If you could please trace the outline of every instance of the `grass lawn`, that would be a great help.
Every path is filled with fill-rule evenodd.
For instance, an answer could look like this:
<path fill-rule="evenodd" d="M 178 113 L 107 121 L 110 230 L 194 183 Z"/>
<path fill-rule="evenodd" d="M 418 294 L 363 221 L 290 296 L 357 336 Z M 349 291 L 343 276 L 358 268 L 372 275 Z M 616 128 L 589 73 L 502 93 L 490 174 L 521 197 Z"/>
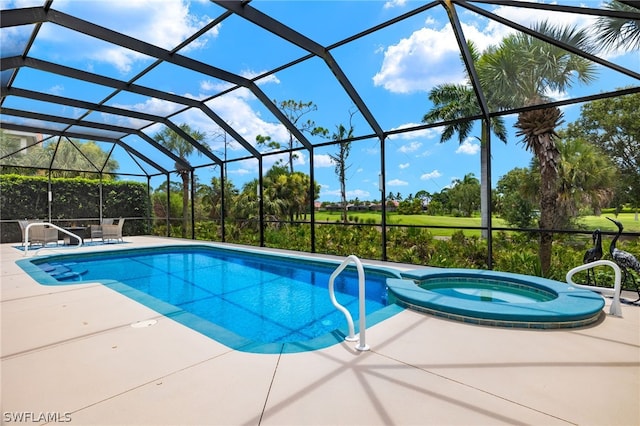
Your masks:
<path fill-rule="evenodd" d="M 474 217 L 468 218 L 444 216 L 414 215 L 399 215 L 395 213 L 388 213 L 387 224 L 432 226 L 471 227 L 480 227 L 480 217 Z M 599 216 L 584 216 L 580 218 L 580 222 L 586 229 L 591 230 L 600 229 L 603 231 L 617 231 L 616 226 L 610 221 L 606 219 L 607 214 Z M 640 232 L 640 220 L 636 222 L 634 213 L 621 213 L 616 217 L 612 215 L 609 216 L 623 223 L 625 232 Z M 381 223 L 381 214 L 377 212 L 358 212 L 349 214 L 350 218 L 358 217 L 358 223 L 365 223 L 369 220 L 373 220 L 377 223 Z M 336 222 L 342 220 L 339 212 L 316 212 L 315 216 L 316 222 Z M 432 235 L 441 236 L 449 236 L 458 229 L 449 229 L 431 228 Z M 500 228 L 508 226 L 504 220 L 494 217 L 492 225 Z M 466 235 L 480 235 L 480 230 L 464 230 Z"/>

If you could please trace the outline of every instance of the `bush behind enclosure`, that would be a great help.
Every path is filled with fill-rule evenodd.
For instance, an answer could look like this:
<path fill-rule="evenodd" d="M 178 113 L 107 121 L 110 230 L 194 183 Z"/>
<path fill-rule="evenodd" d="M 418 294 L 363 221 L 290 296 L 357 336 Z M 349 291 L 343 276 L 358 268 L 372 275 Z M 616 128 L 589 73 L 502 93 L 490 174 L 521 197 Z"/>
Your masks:
<path fill-rule="evenodd" d="M 485 240 L 473 235 L 467 236 L 460 230 L 454 232 L 451 238 L 434 237 L 428 229 L 411 227 L 391 227 L 388 233 L 387 256 L 389 261 L 434 267 L 486 269 L 487 244 Z M 382 255 L 380 247 L 381 235 L 377 226 L 323 224 L 316 227 L 316 252 L 341 256 L 356 255 L 364 259 L 379 260 Z M 494 234 L 493 270 L 537 276 L 543 276 L 537 253 L 539 246 L 536 238 L 525 233 L 500 231 Z M 554 241 L 551 267 L 548 278 L 563 282 L 568 270 L 581 264 L 584 252 L 591 247 L 591 240 L 575 235 L 561 235 Z M 265 245 L 269 247 L 303 251 L 310 251 L 310 226 L 284 224 L 279 227 L 268 227 L 265 231 Z M 596 270 L 598 285 L 613 286 L 613 271 L 606 267 L 600 267 Z M 640 253 L 640 239 L 618 241 L 618 247 L 633 253 Z M 232 240 L 238 244 L 258 245 L 257 234 L 243 233 L 238 234 L 245 237 Z M 586 282 L 586 273 L 582 272 L 576 275 L 576 282 Z M 218 236 L 217 225 L 211 225 L 210 236 Z M 606 251 L 609 242 L 603 242 Z M 627 289 L 634 290 L 627 282 Z M 609 254 L 605 253 L 604 258 L 609 259 Z"/>
<path fill-rule="evenodd" d="M 46 220 L 48 216 L 48 178 L 42 177 L 11 175 L 0 175 L 0 212 L 2 221 L 0 233 L 0 242 L 16 242 L 21 240 L 21 233 L 17 223 L 4 221 L 28 218 Z M 52 222 L 65 224 L 80 218 L 96 218 L 92 223 L 97 223 L 100 213 L 99 207 L 100 201 L 99 191 L 100 180 L 80 178 L 51 178 L 53 198 L 51 206 Z M 126 217 L 143 219 L 149 217 L 150 205 L 146 184 L 127 181 L 103 181 L 103 217 L 110 218 Z M 129 220 L 124 225 L 123 234 L 128 235 L 149 234 L 147 220 Z"/>

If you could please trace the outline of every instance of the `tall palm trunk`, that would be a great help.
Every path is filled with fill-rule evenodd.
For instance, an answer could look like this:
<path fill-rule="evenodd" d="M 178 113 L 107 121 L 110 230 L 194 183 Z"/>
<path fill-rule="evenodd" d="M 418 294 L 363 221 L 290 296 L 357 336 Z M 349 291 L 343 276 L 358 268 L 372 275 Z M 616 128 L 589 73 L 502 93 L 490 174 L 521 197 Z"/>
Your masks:
<path fill-rule="evenodd" d="M 481 148 L 480 152 L 481 172 L 480 170 L 481 178 L 481 227 L 483 228 L 482 233 L 483 238 L 488 238 L 488 228 L 491 219 L 489 213 L 489 199 L 488 188 L 490 188 L 490 181 L 489 177 L 490 173 L 489 164 L 489 146 L 490 130 L 485 120 L 482 120 L 481 131 Z"/>
<path fill-rule="evenodd" d="M 342 206 L 342 219 L 344 224 L 348 224 L 348 209 L 346 195 L 346 186 L 344 174 L 341 176 L 340 183 L 341 200 Z"/>
<path fill-rule="evenodd" d="M 541 269 L 543 276 L 548 276 L 551 264 L 553 233 L 549 231 L 555 227 L 557 214 L 556 208 L 558 173 L 558 167 L 560 160 L 560 153 L 554 140 L 557 136 L 554 129 L 562 123 L 562 113 L 558 107 L 527 111 L 519 114 L 515 127 L 522 129 L 517 132 L 517 136 L 524 136 L 525 146 L 534 153 L 540 164 L 541 172 L 540 199 L 540 216 L 539 223 L 540 233 L 539 256 Z"/>

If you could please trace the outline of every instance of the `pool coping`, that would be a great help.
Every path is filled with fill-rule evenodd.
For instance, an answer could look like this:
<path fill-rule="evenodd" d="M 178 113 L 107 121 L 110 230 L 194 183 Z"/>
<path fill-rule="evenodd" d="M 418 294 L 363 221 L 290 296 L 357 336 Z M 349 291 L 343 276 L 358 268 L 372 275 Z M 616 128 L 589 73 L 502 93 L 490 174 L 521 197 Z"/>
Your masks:
<path fill-rule="evenodd" d="M 544 278 L 505 272 L 484 270 L 474 270 L 455 268 L 440 269 L 430 268 L 402 272 L 403 279 L 387 279 L 387 285 L 390 293 L 401 306 L 438 316 L 473 324 L 517 328 L 541 328 L 546 329 L 582 327 L 594 323 L 600 319 L 605 302 L 602 296 L 589 290 L 581 289 L 556 281 Z M 421 288 L 415 282 L 433 278 L 451 278 L 451 277 L 496 279 L 505 280 L 519 284 L 532 286 L 557 295 L 553 300 L 533 303 L 524 303 L 488 302 L 464 299 L 444 295 Z"/>

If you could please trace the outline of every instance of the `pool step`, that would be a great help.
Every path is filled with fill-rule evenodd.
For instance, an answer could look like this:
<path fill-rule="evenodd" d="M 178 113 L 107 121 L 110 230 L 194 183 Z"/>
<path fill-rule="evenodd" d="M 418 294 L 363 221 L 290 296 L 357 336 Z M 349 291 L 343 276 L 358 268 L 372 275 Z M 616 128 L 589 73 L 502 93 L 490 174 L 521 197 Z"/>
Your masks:
<path fill-rule="evenodd" d="M 68 263 L 48 263 L 38 264 L 39 268 L 46 272 L 57 280 L 60 281 L 64 281 L 77 279 L 81 279 L 82 275 L 86 274 L 89 270 L 83 269 L 75 272 L 72 268 L 77 263 L 73 262 Z"/>

